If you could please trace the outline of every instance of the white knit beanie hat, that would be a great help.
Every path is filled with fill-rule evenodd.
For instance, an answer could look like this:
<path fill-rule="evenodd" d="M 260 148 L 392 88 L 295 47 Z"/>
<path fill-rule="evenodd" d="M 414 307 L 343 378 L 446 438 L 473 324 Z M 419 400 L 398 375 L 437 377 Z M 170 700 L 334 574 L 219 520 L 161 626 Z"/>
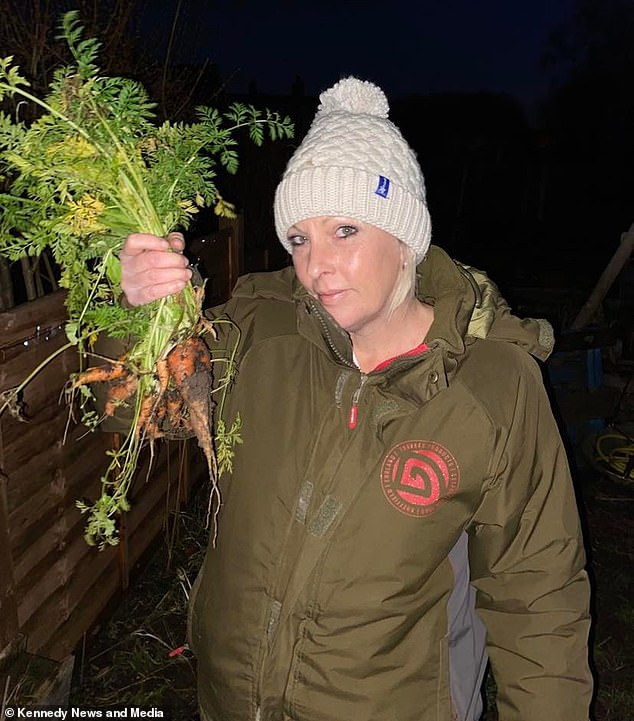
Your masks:
<path fill-rule="evenodd" d="M 349 76 L 321 94 L 317 113 L 305 138 L 290 160 L 275 195 L 274 208 L 276 233 L 289 254 L 293 250 L 287 236 L 289 228 L 297 222 L 316 216 L 345 216 L 371 224 L 395 236 L 415 252 L 417 264 L 425 257 L 431 238 L 431 222 L 427 206 L 424 179 L 415 155 L 395 125 L 388 119 L 389 105 L 383 90 L 371 83 Z"/>

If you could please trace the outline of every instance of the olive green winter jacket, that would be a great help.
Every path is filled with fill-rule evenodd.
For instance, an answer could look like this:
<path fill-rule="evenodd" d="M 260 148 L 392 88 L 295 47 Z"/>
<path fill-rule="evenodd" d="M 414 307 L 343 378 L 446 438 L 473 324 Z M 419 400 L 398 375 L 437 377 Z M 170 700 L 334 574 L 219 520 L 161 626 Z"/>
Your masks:
<path fill-rule="evenodd" d="M 212 721 L 477 721 L 482 708 L 480 688 L 488 655 L 495 678 L 500 721 L 586 721 L 592 684 L 587 662 L 588 588 L 577 511 L 566 458 L 534 356 L 544 359 L 553 347 L 549 325 L 515 318 L 485 275 L 456 264 L 434 246 L 420 268 L 419 297 L 434 305 L 435 319 L 422 352 L 400 357 L 366 375 L 354 367 L 349 339 L 299 285 L 292 270 L 243 277 L 223 310 L 241 329 L 238 376 L 226 409 L 226 422 L 241 414 L 243 443 L 237 447 L 231 476 L 222 479 L 217 541 L 209 547 L 190 605 L 190 641 L 198 660 L 200 705 L 203 718 Z"/>

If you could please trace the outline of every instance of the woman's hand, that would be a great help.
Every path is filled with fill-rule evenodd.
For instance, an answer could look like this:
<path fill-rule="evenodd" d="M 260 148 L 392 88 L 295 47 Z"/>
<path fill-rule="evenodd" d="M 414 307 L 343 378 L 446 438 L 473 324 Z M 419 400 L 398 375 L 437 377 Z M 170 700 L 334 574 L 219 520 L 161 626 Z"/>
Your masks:
<path fill-rule="evenodd" d="M 180 292 L 191 278 L 192 273 L 188 266 L 188 261 L 182 253 L 184 246 L 184 236 L 180 233 L 170 233 L 166 239 L 147 234 L 134 233 L 128 236 L 119 255 L 121 263 L 121 287 L 129 304 L 133 306 L 145 304 L 162 297 Z"/>

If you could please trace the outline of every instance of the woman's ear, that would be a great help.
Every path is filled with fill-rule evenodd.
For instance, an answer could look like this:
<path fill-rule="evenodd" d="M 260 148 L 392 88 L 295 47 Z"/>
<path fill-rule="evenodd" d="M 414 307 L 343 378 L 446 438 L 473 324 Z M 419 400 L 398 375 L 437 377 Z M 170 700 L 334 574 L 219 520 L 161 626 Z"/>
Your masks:
<path fill-rule="evenodd" d="M 401 269 L 404 270 L 407 268 L 410 263 L 415 263 L 415 255 L 411 248 L 401 241 L 399 241 L 399 246 L 401 262 Z"/>

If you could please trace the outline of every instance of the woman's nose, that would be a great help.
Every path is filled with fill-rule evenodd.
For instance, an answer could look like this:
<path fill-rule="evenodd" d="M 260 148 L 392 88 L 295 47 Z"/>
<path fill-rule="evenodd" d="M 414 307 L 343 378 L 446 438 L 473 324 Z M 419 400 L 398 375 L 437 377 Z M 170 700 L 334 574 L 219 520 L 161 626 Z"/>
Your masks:
<path fill-rule="evenodd" d="M 333 267 L 333 256 L 332 249 L 328 243 L 317 238 L 312 238 L 310 243 L 307 264 L 307 272 L 310 278 L 314 280 L 322 275 L 331 271 Z"/>

